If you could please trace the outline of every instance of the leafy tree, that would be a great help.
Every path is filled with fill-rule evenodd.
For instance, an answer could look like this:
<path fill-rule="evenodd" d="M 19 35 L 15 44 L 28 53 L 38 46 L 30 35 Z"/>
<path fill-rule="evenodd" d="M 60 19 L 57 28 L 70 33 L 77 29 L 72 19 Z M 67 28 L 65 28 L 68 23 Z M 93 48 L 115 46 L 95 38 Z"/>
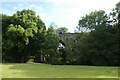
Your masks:
<path fill-rule="evenodd" d="M 56 30 L 58 33 L 67 33 L 68 32 L 68 28 L 64 27 L 61 27 Z"/>
<path fill-rule="evenodd" d="M 57 48 L 58 48 L 59 40 L 59 36 L 57 32 L 56 34 L 56 30 L 52 27 L 54 26 L 50 26 L 47 31 L 46 39 L 45 42 L 45 46 L 46 44 L 45 50 L 44 50 L 47 55 L 47 57 L 48 63 L 55 64 L 59 64 L 59 58 L 60 58 Z"/>
<path fill-rule="evenodd" d="M 115 26 L 116 32 L 117 32 L 116 36 L 117 40 L 118 40 L 116 44 L 117 44 L 117 47 L 116 52 L 118 53 L 118 57 L 120 57 L 120 0 L 116 5 L 116 6 L 115 10 L 117 11 L 113 11 L 116 13 L 117 21 L 116 19 L 117 23 Z M 119 60 L 118 63 L 119 61 L 118 65 L 120 65 L 120 59 L 117 60 Z"/>
<path fill-rule="evenodd" d="M 120 42 L 120 36 L 119 38 L 120 34 L 120 0 L 116 5 L 114 9 L 113 7 L 113 9 L 110 13 L 110 19 L 111 17 L 110 21 L 112 26 L 115 30 L 114 38 L 117 39 L 115 45 L 116 45 L 116 49 L 115 47 L 116 50 L 116 53 L 119 58 L 120 56 L 119 57 L 120 53 L 119 55 L 120 51 L 120 44 L 119 46 Z M 118 58 L 119 62 L 118 60 L 118 65 L 120 65 L 120 60 Z"/>
<path fill-rule="evenodd" d="M 87 62 L 86 64 L 95 65 L 118 65 L 118 57 L 116 49 L 117 51 L 117 45 L 116 45 L 118 41 L 118 39 L 116 35 L 117 35 L 117 31 L 116 31 L 117 29 L 113 26 L 115 25 L 110 25 L 112 24 L 107 22 L 109 22 L 109 18 L 106 15 L 104 11 L 100 11 L 96 12 L 96 11 L 91 13 L 90 14 L 85 16 L 86 17 L 82 17 L 82 18 L 79 22 L 79 26 L 80 28 L 85 27 L 86 29 L 90 29 L 92 31 L 88 32 L 90 33 L 88 37 L 89 38 L 86 38 L 83 42 L 83 45 L 84 46 L 81 46 L 81 51 L 86 50 L 83 53 L 86 51 L 85 55 L 84 53 L 83 55 L 86 56 Z M 79 45 L 82 45 L 82 44 L 78 43 Z M 80 50 L 80 47 L 77 48 Z M 86 44 L 85 42 L 86 40 Z M 82 52 L 80 53 L 82 54 Z"/>
<path fill-rule="evenodd" d="M 65 49 L 67 57 L 67 63 L 70 64 L 83 64 L 81 65 L 86 64 L 87 64 L 88 59 L 87 54 L 87 50 L 88 52 L 87 48 L 88 44 L 87 45 L 87 41 L 89 34 L 89 32 L 81 32 L 83 33 L 79 33 L 78 37 L 77 35 L 75 39 L 71 39 L 69 42 L 69 46 L 68 44 Z"/>
<path fill-rule="evenodd" d="M 116 61 L 118 58 L 116 51 L 117 44 L 116 46 L 117 38 L 114 36 L 116 35 L 116 31 L 113 27 L 109 26 L 107 28 L 103 26 L 102 26 L 96 30 L 92 32 L 91 31 L 89 42 L 90 40 L 89 44 L 90 42 L 89 51 L 91 53 L 92 55 L 92 53 L 99 57 L 98 60 L 102 59 L 101 60 L 101 62 L 99 62 L 98 61 L 99 65 L 101 64 L 102 65 L 113 65 L 117 64 L 117 61 Z M 97 60 L 96 61 L 95 65 L 96 64 L 97 64 Z"/>
<path fill-rule="evenodd" d="M 14 16 L 11 16 L 9 23 L 9 25 L 7 21 L 3 22 L 3 24 L 8 24 L 6 28 L 8 28 L 3 30 L 3 34 L 8 35 L 6 36 L 7 38 L 6 40 L 10 42 L 11 44 L 12 42 L 12 46 L 10 50 L 12 50 L 12 52 L 10 53 L 14 60 L 16 60 L 13 62 L 23 62 L 27 61 L 27 56 L 28 58 L 30 54 L 35 52 L 33 51 L 35 50 L 31 50 L 33 49 L 29 46 L 33 46 L 29 44 L 34 43 L 34 40 L 31 39 L 35 38 L 38 34 L 42 34 L 42 32 L 46 30 L 45 27 L 44 23 L 42 21 L 39 17 L 40 16 L 36 16 L 35 12 L 31 10 L 27 9 L 29 10 L 16 11 L 18 12 L 12 15 Z M 2 44 L 4 45 L 8 44 L 6 43 Z M 35 48 L 39 49 L 37 47 L 37 46 Z M 7 53 L 9 53 L 8 51 Z M 14 54 L 11 54 L 12 53 Z M 19 61 L 16 61 L 17 60 Z"/>
<path fill-rule="evenodd" d="M 104 22 L 105 24 L 108 19 L 106 13 L 105 15 L 105 11 L 102 10 L 98 11 L 92 12 L 84 17 L 81 17 L 80 21 L 79 19 L 79 25 L 78 23 L 79 27 L 77 27 L 79 31 L 80 30 L 83 28 L 87 29 L 88 30 L 93 30 L 97 28 L 98 27 L 100 27 L 98 26 L 102 24 L 103 26 Z"/>
<path fill-rule="evenodd" d="M 2 15 L 0 13 L 0 50 L 2 54 Z M 2 56 L 1 54 L 0 57 L 2 60 Z M 0 63 L 2 63 L 2 61 L 1 59 Z"/>
<path fill-rule="evenodd" d="M 1 21 L 2 27 L 1 25 L 2 29 L 2 60 L 3 58 L 6 59 L 8 62 L 9 60 L 8 59 L 12 60 L 12 59 L 9 55 L 8 57 L 9 54 L 7 53 L 10 53 L 10 49 L 13 47 L 13 43 L 9 40 L 8 39 L 6 32 L 9 27 L 9 26 L 11 23 L 11 16 L 8 16 L 4 14 L 0 14 L 1 16 L 0 23 Z M 6 55 L 6 56 L 5 57 L 5 55 Z"/>

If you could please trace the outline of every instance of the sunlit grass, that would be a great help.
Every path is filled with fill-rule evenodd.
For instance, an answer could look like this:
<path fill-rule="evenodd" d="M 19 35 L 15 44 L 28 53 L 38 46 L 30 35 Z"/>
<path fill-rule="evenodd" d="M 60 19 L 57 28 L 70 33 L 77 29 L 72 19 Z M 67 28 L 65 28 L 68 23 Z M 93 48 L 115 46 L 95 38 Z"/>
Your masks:
<path fill-rule="evenodd" d="M 1 80 L 2 76 L 2 65 L 0 63 L 0 80 Z"/>
<path fill-rule="evenodd" d="M 118 78 L 118 67 L 113 67 L 97 66 L 83 66 L 75 65 L 77 66 L 71 65 L 56 65 L 40 64 L 2 64 L 2 71 L 3 69 L 2 76 L 4 78 Z"/>

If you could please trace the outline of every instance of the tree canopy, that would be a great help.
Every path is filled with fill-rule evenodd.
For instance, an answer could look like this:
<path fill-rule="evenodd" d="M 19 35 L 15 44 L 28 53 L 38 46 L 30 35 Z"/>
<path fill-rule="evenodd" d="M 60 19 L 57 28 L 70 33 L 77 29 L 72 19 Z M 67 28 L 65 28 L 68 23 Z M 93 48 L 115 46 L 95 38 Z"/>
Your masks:
<path fill-rule="evenodd" d="M 56 30 L 58 33 L 67 33 L 68 32 L 68 28 L 64 27 L 61 27 Z"/>

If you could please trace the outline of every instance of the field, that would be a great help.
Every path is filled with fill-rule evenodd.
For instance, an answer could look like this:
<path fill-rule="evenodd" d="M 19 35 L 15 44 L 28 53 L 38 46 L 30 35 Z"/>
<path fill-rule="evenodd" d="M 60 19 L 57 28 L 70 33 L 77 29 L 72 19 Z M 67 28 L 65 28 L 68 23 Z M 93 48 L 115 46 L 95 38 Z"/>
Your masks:
<path fill-rule="evenodd" d="M 2 78 L 118 78 L 118 67 L 113 67 L 97 66 L 88 66 L 72 65 L 57 65 L 41 64 L 4 64 L 0 65 L 1 67 L 2 65 Z"/>

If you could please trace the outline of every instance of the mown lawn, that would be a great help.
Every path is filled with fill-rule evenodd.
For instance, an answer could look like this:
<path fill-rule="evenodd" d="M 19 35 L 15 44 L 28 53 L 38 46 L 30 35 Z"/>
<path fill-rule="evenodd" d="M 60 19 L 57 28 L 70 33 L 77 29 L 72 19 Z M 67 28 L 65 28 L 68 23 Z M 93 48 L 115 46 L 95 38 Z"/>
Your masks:
<path fill-rule="evenodd" d="M 41 64 L 4 64 L 0 65 L 1 67 L 2 65 L 2 78 L 118 78 L 118 67 L 113 67 L 97 66 L 88 66 L 72 65 L 57 65 Z"/>

